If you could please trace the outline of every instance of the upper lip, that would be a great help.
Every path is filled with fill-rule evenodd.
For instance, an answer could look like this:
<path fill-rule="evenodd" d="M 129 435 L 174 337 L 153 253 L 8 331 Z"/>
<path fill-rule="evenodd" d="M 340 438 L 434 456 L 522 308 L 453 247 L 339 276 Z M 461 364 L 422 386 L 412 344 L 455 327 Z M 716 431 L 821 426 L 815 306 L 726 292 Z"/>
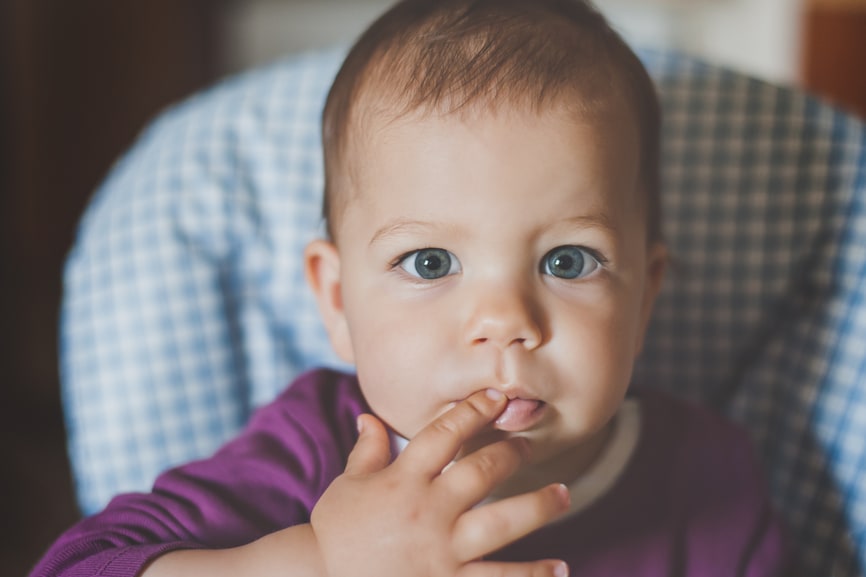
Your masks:
<path fill-rule="evenodd" d="M 536 401 L 541 401 L 538 395 L 524 386 L 520 385 L 503 384 L 493 388 L 495 388 L 501 392 L 510 400 L 518 399 Z"/>
<path fill-rule="evenodd" d="M 475 390 L 482 390 L 486 388 L 494 389 L 504 394 L 508 401 L 521 400 L 544 402 L 540 397 L 527 389 L 522 387 L 508 386 L 498 385 L 500 386 L 493 386 L 483 387 Z M 453 403 L 458 403 L 464 400 L 473 393 L 470 393 L 462 398 L 453 401 Z"/>

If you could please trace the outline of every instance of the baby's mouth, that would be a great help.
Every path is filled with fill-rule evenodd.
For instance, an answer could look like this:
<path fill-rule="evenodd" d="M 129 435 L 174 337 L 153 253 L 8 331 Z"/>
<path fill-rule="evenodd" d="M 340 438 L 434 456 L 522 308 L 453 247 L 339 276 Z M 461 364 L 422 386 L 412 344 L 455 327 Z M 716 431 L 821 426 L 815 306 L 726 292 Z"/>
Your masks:
<path fill-rule="evenodd" d="M 509 400 L 505 409 L 495 422 L 494 427 L 499 430 L 509 432 L 518 432 L 526 430 L 537 424 L 544 414 L 547 407 L 545 402 L 535 399 L 526 399 L 517 397 Z"/>

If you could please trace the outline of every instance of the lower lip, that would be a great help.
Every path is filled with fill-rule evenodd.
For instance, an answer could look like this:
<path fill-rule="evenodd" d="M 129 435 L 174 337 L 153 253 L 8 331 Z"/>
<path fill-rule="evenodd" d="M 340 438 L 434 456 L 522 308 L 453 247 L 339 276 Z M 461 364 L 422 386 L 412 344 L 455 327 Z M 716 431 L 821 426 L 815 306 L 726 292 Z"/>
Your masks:
<path fill-rule="evenodd" d="M 502 431 L 511 432 L 518 432 L 527 430 L 539 422 L 543 416 L 547 405 L 542 401 L 523 399 L 518 399 L 509 400 L 503 412 L 495 422 L 495 428 Z"/>

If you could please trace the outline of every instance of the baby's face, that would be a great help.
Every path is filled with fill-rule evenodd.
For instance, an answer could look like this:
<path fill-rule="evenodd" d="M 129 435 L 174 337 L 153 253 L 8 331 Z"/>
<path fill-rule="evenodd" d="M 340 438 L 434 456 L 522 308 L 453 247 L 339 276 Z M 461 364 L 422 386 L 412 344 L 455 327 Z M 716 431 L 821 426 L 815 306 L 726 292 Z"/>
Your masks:
<path fill-rule="evenodd" d="M 580 124 L 562 112 L 524 113 L 511 111 L 466 118 L 411 116 L 373 128 L 356 164 L 360 168 L 336 234 L 340 285 L 329 325 L 338 352 L 356 364 L 362 389 L 374 413 L 408 439 L 451 405 L 480 389 L 497 388 L 513 399 L 488 438 L 515 434 L 529 439 L 535 464 L 579 447 L 601 433 L 625 395 L 663 267 L 663 249 L 646 246 L 644 215 L 639 200 L 638 133 L 629 122 L 609 120 Z"/>

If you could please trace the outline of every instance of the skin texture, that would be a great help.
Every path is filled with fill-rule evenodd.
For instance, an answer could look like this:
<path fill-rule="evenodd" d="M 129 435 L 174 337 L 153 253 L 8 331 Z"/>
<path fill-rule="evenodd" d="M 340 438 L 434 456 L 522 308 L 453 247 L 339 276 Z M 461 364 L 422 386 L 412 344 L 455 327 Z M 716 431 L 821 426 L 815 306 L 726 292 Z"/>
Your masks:
<path fill-rule="evenodd" d="M 665 252 L 661 245 L 647 247 L 638 171 L 637 133 L 625 113 L 585 123 L 558 109 L 537 113 L 486 110 L 475 115 L 411 115 L 370 125 L 356 154 L 351 190 L 346 190 L 334 244 L 323 240 L 311 242 L 306 251 L 306 271 L 334 348 L 343 359 L 356 364 L 361 387 L 374 414 L 359 419 L 360 437 L 344 473 L 331 484 L 313 511 L 311 523 L 282 530 L 243 547 L 221 551 L 181 551 L 163 555 L 148 567 L 144 575 L 214 575 L 443 576 L 565 577 L 568 568 L 555 559 L 524 563 L 492 563 L 482 558 L 552 520 L 569 508 L 566 484 L 583 472 L 603 448 L 611 421 L 623 399 L 664 270 Z M 558 247 L 577 247 L 585 262 L 575 279 L 552 275 L 550 253 Z M 425 248 L 452 260 L 438 279 L 418 279 L 415 254 Z M 411 440 L 391 464 L 387 427 Z"/>

